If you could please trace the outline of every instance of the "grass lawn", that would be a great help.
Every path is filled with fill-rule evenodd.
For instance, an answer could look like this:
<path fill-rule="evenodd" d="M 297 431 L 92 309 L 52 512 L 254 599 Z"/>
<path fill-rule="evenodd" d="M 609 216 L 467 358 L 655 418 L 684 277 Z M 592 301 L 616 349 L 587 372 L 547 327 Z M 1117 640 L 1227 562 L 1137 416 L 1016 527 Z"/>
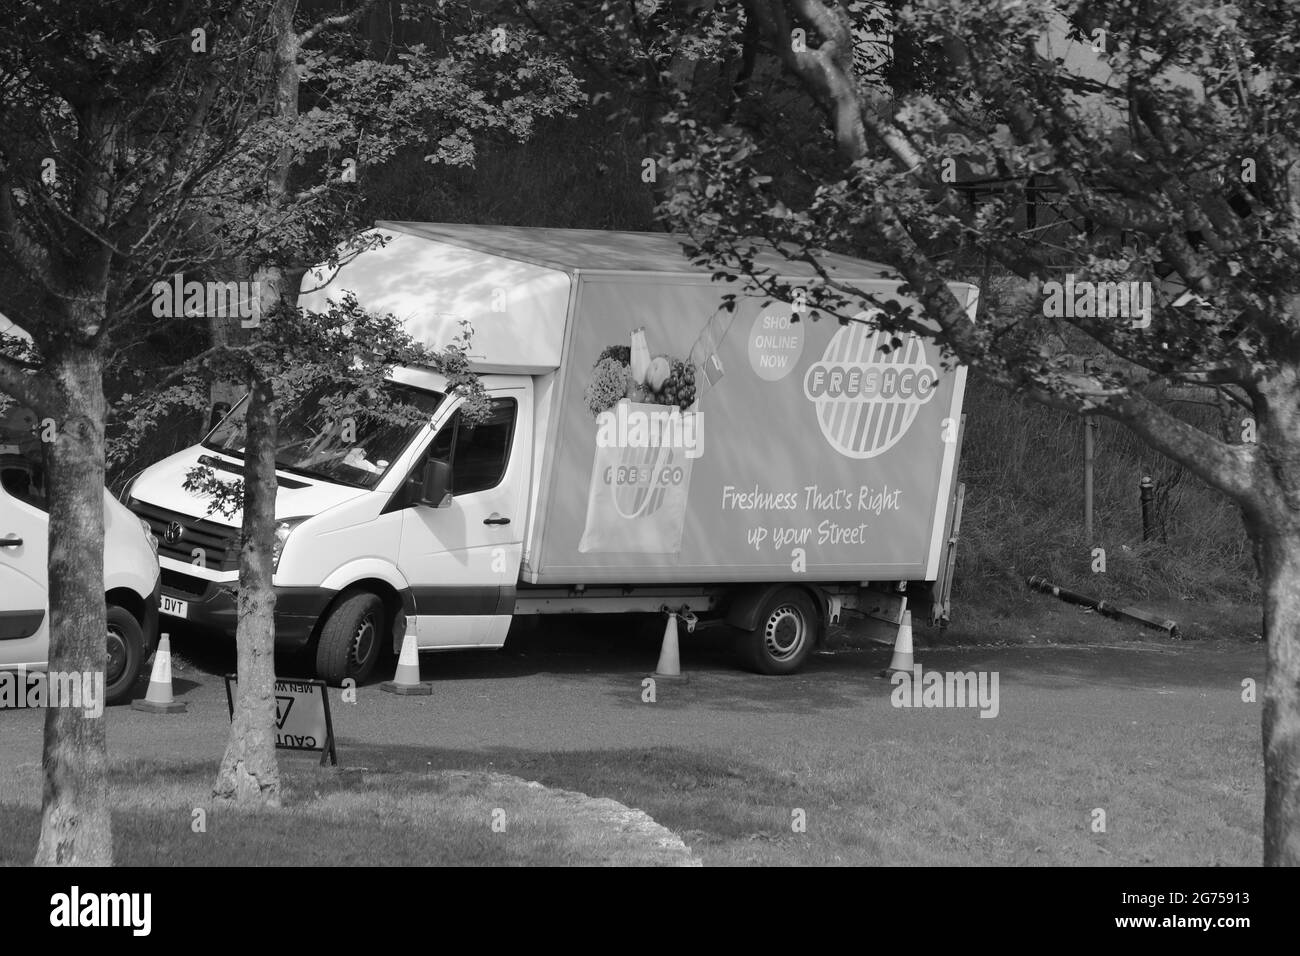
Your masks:
<path fill-rule="evenodd" d="M 280 810 L 247 810 L 213 805 L 208 798 L 216 767 L 206 764 L 171 766 L 136 764 L 115 770 L 112 777 L 115 864 L 136 866 L 567 865 L 692 865 L 689 854 L 643 814 L 600 800 L 554 791 L 500 774 L 467 773 L 373 773 L 316 768 L 299 758 L 281 764 L 287 796 Z M 0 865 L 29 864 L 34 854 L 40 815 L 35 807 L 0 807 Z M 200 808 L 204 831 L 195 832 Z"/>
<path fill-rule="evenodd" d="M 846 760 L 842 749 L 811 744 L 760 770 L 739 756 L 655 749 L 635 754 L 563 753 L 543 756 L 498 754 L 486 762 L 462 752 L 444 759 L 451 766 L 486 764 L 548 783 L 606 795 L 640 808 L 680 835 L 706 865 L 1208 865 L 1258 865 L 1261 858 L 1259 754 L 1226 751 L 1191 730 L 1162 760 L 1118 733 L 1085 739 L 1053 731 L 1023 743 L 971 742 L 958 734 L 936 737 L 922 754 L 903 740 L 884 740 L 856 759 Z M 1107 833 L 1091 832 L 1093 808 L 1107 811 Z M 803 809 L 807 832 L 794 832 L 795 809 Z"/>

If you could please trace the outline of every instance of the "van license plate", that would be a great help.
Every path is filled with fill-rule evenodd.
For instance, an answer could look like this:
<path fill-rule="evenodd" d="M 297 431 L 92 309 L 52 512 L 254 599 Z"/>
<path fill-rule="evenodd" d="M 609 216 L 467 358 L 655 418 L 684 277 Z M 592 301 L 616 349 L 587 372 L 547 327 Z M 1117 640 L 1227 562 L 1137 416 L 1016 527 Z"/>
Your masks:
<path fill-rule="evenodd" d="M 188 614 L 188 602 L 179 600 L 162 594 L 160 609 L 162 613 L 181 618 L 187 618 Z"/>

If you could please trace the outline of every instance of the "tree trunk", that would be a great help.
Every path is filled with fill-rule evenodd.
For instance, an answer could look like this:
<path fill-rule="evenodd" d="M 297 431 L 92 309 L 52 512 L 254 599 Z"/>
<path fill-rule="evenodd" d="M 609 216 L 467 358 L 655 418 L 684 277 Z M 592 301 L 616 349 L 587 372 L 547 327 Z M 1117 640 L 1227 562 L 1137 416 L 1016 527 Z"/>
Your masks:
<path fill-rule="evenodd" d="M 270 383 L 260 377 L 251 383 L 245 422 L 246 434 L 237 631 L 238 689 L 229 740 L 213 793 L 217 798 L 279 806 L 280 786 L 275 748 L 274 598 L 270 544 L 273 540 L 276 491 L 275 452 L 277 433 L 276 409 Z"/>
<path fill-rule="evenodd" d="M 1264 865 L 1300 866 L 1300 521 L 1286 529 L 1270 530 L 1260 535 L 1259 551 L 1264 593 L 1263 625 L 1268 651 L 1263 698 L 1262 728 L 1265 776 Z"/>
<path fill-rule="evenodd" d="M 279 806 L 280 788 L 275 747 L 274 643 L 274 604 L 271 549 L 274 538 L 276 495 L 275 459 L 278 431 L 278 411 L 270 381 L 258 370 L 253 371 L 246 417 L 244 490 L 237 629 L 236 633 L 239 685 L 229 741 L 214 791 L 215 797 Z M 292 23 L 297 0 L 275 0 L 269 16 L 275 42 L 270 57 L 275 116 L 287 124 L 298 118 L 298 66 L 299 40 Z M 254 276 L 255 294 L 259 296 L 261 321 L 265 323 L 285 301 L 286 282 L 282 268 L 277 263 L 263 263 Z M 280 150 L 267 182 L 266 208 L 274 214 L 286 200 L 294 151 L 287 145 Z"/>
<path fill-rule="evenodd" d="M 63 403 L 63 420 L 56 422 L 48 459 L 49 543 L 48 573 L 50 618 L 49 675 L 78 675 L 81 682 L 95 674 L 102 692 L 106 663 L 106 613 L 103 570 L 105 411 L 100 358 L 93 349 L 71 344 L 52 360 L 53 370 Z M 36 865 L 106 866 L 112 863 L 111 821 L 108 800 L 106 735 L 101 693 L 97 715 L 69 700 L 46 708 L 43 757 L 44 778 L 41 829 L 35 861 Z M 102 302 L 98 303 L 101 317 L 73 315 L 73 328 L 95 328 L 102 324 Z M 95 310 L 95 303 L 73 299 L 68 310 Z"/>

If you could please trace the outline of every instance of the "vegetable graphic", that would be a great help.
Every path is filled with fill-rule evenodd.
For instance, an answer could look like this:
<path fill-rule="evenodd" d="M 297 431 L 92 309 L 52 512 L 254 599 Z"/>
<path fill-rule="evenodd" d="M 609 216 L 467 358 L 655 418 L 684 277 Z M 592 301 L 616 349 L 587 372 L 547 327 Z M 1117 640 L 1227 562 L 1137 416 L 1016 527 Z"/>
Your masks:
<path fill-rule="evenodd" d="M 671 374 L 672 368 L 668 357 L 661 355 L 651 360 L 645 379 L 645 383 L 650 390 L 657 393 L 661 390 Z"/>
<path fill-rule="evenodd" d="M 691 410 L 696 400 L 696 365 L 691 361 L 683 361 L 663 352 L 650 358 L 645 328 L 641 327 L 631 331 L 631 346 L 611 345 L 602 350 L 596 361 L 586 392 L 587 405 L 594 417 L 610 409 L 622 398 L 637 404 L 656 404 L 679 408 L 683 413 Z M 646 363 L 638 377 L 637 362 Z"/>
<path fill-rule="evenodd" d="M 644 327 L 634 329 L 631 335 L 630 363 L 632 379 L 635 384 L 644 384 L 650 364 L 650 357 Z"/>
<path fill-rule="evenodd" d="M 694 457 L 700 456 L 703 417 L 697 405 L 695 364 L 664 353 L 650 356 L 645 326 L 631 331 L 631 346 L 606 346 L 597 359 L 585 395 L 588 410 L 598 419 L 585 526 L 578 548 L 580 553 L 638 553 L 671 555 L 680 553 Z M 651 420 L 662 425 L 667 420 L 667 427 L 650 427 Z"/>
<path fill-rule="evenodd" d="M 627 345 L 617 345 L 608 347 L 597 357 L 597 363 L 606 358 L 612 358 L 624 365 L 630 365 L 631 357 L 631 348 Z"/>
<path fill-rule="evenodd" d="M 627 367 L 616 359 L 607 357 L 598 361 L 593 370 L 592 376 L 586 388 L 585 395 L 587 406 L 595 417 L 616 405 L 618 401 L 627 395 L 631 386 Z"/>

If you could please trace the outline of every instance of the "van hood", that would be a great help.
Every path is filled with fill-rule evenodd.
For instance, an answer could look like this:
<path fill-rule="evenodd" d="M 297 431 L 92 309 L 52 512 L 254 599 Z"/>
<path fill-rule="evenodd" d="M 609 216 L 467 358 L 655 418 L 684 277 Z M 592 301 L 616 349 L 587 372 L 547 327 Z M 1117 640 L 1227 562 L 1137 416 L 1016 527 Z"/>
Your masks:
<path fill-rule="evenodd" d="M 186 475 L 194 468 L 208 464 L 221 479 L 241 481 L 243 459 L 222 454 L 200 446 L 191 446 L 164 459 L 141 472 L 130 487 L 130 497 L 151 505 L 221 524 L 240 526 L 243 511 L 227 516 L 215 511 L 208 515 L 209 501 L 205 495 L 185 490 Z M 276 501 L 276 520 L 316 515 L 334 506 L 368 493 L 366 489 L 337 484 L 288 472 L 277 470 L 279 486 Z"/>

